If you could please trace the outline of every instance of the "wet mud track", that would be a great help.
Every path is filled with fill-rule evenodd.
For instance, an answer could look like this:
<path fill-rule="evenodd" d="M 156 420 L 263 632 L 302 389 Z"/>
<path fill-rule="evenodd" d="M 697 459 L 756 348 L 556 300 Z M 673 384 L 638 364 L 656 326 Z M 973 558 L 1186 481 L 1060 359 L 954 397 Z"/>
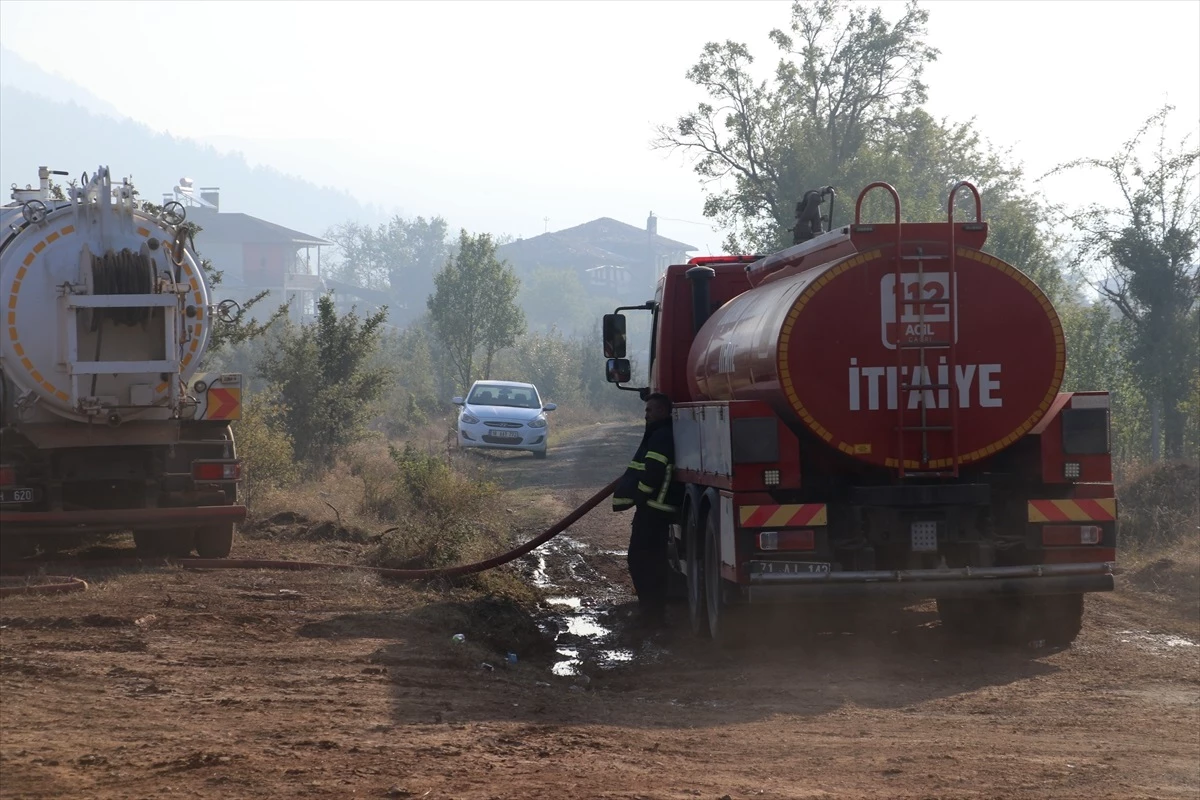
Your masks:
<path fill-rule="evenodd" d="M 554 640 L 557 655 L 552 668 L 553 675 L 579 677 L 578 685 L 586 685 L 591 673 L 633 660 L 637 656 L 652 658 L 657 652 L 652 643 L 628 636 L 628 619 L 634 608 L 634 596 L 627 576 L 626 555 L 630 514 L 613 514 L 607 500 L 577 524 L 527 557 L 525 573 L 530 581 L 548 595 L 540 623 L 545 633 Z M 518 457 L 491 457 L 502 470 L 495 473 L 507 488 L 540 491 L 547 506 L 562 516 L 621 473 L 637 447 L 642 432 L 639 423 L 625 424 L 601 424 L 578 432 L 552 451 L 551 460 L 535 462 Z"/>
<path fill-rule="evenodd" d="M 0 798 L 300 797 L 557 798 L 1195 798 L 1200 792 L 1200 618 L 1194 601 L 1139 593 L 1121 579 L 1117 593 L 1089 598 L 1084 630 L 1075 646 L 1060 651 L 959 649 L 946 642 L 931 606 L 862 615 L 841 626 L 815 625 L 812 610 L 788 609 L 743 649 L 719 652 L 677 630 L 651 643 L 630 638 L 622 619 L 632 600 L 624 560 L 629 518 L 601 507 L 519 566 L 520 573 L 545 587 L 549 598 L 538 620 L 509 619 L 504 606 L 448 591 L 436 594 L 351 574 L 148 571 L 98 576 L 87 591 L 71 596 L 6 598 L 0 608 Z M 518 503 L 539 504 L 549 519 L 583 501 L 626 463 L 638 437 L 637 426 L 604 425 L 583 433 L 543 461 L 517 457 L 488 462 Z M 276 542 L 239 541 L 242 556 L 272 555 Z M 547 646 L 537 625 L 557 636 Z"/>

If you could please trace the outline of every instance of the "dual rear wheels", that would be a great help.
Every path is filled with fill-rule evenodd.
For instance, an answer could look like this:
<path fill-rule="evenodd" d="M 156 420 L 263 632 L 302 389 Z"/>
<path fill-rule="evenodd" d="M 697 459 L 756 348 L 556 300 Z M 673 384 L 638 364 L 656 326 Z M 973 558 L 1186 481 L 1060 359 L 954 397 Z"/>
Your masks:
<path fill-rule="evenodd" d="M 964 643 L 979 644 L 1026 645 L 1032 643 L 1053 647 L 1061 647 L 1071 644 L 1081 631 L 1084 603 L 1083 594 L 1066 594 L 1041 596 L 965 599 L 938 599 L 937 606 L 943 629 L 953 638 Z"/>
<path fill-rule="evenodd" d="M 201 558 L 227 558 L 232 549 L 235 527 L 233 523 L 219 523 L 194 529 L 139 531 L 134 531 L 134 540 L 139 553 L 149 556 L 183 558 L 191 556 L 193 551 Z"/>
<path fill-rule="evenodd" d="M 733 588 L 721 575 L 719 522 L 713 509 L 700 510 L 690 503 L 683 523 L 686 555 L 688 612 L 689 624 L 694 635 L 713 640 L 723 646 L 733 646 L 743 641 L 745 636 L 744 610 L 732 600 Z"/>
<path fill-rule="evenodd" d="M 1084 606 L 1083 594 L 960 599 L 938 599 L 937 605 L 943 628 L 952 638 L 965 643 L 1019 645 L 1037 644 L 1049 647 L 1063 647 L 1071 644 L 1081 631 Z M 747 636 L 747 609 L 736 601 L 736 587 L 721 577 L 719 518 L 713 509 L 688 504 L 683 523 L 689 625 L 694 635 L 728 646 L 744 642 Z"/>

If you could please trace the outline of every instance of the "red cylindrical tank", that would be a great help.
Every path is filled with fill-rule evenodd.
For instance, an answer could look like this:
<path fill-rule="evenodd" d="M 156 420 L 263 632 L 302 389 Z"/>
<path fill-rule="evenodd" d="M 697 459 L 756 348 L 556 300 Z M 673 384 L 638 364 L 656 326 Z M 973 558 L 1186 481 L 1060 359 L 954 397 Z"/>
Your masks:
<path fill-rule="evenodd" d="M 905 469 L 937 469 L 977 461 L 1004 448 L 1029 431 L 1047 411 L 1061 384 L 1065 360 L 1064 334 L 1054 308 L 1036 284 L 1015 268 L 978 250 L 958 246 L 952 280 L 946 243 L 924 242 L 923 297 L 948 303 L 903 306 L 897 323 L 896 272 L 891 247 L 875 248 L 764 283 L 739 295 L 714 312 L 697 335 L 689 353 L 688 376 L 694 400 L 764 400 L 797 429 L 807 428 L 833 447 L 866 462 L 889 467 L 899 466 L 899 426 L 927 428 L 904 433 L 903 452 Z M 917 263 L 904 260 L 900 283 L 906 300 L 919 294 Z M 925 390 L 907 389 L 910 384 L 937 385 Z M 954 337 L 954 353 L 946 346 Z"/>

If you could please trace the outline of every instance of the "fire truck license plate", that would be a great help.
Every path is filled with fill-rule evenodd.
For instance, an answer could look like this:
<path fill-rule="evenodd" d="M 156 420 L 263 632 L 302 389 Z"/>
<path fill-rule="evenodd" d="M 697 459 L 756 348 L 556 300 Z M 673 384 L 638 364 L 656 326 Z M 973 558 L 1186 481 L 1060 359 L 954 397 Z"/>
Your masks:
<path fill-rule="evenodd" d="M 754 561 L 750 563 L 751 573 L 789 574 L 824 574 L 830 572 L 830 564 L 823 562 L 793 562 L 771 561 Z"/>
<path fill-rule="evenodd" d="M 13 488 L 9 489 L 0 490 L 0 503 L 4 504 L 27 503 L 36 501 L 40 495 L 40 490 L 31 488 Z"/>

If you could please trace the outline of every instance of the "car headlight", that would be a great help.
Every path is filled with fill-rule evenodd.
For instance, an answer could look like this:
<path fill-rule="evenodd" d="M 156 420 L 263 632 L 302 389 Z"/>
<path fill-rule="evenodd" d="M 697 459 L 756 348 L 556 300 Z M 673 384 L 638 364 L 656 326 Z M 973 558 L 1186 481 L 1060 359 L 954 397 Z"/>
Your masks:
<path fill-rule="evenodd" d="M 468 412 L 463 412 L 460 418 L 460 422 L 467 424 L 476 424 L 479 422 L 479 418 Z"/>
<path fill-rule="evenodd" d="M 534 428 L 542 428 L 546 427 L 547 423 L 545 417 L 537 417 L 528 423 L 529 427 Z"/>

